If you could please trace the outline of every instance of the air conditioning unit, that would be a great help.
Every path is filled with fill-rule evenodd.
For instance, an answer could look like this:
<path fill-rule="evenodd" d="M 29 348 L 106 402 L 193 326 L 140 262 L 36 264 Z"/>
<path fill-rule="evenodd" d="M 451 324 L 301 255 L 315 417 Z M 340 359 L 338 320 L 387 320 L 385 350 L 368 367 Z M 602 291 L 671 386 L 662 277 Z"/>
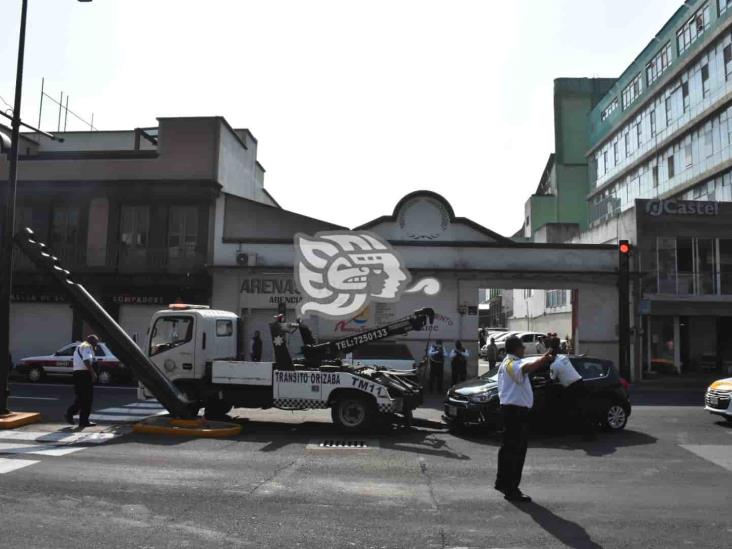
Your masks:
<path fill-rule="evenodd" d="M 238 252 L 236 254 L 236 261 L 239 266 L 256 266 L 256 260 L 258 254 L 254 253 Z"/>

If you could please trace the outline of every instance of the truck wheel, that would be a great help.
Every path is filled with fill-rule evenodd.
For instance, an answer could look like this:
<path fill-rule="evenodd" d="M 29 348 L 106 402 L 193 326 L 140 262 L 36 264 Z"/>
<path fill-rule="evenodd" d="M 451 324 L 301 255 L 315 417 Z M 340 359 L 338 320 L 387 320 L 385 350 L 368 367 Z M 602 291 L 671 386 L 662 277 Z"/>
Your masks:
<path fill-rule="evenodd" d="M 334 423 L 347 432 L 355 432 L 364 430 L 371 426 L 376 416 L 376 411 L 373 400 L 365 396 L 349 394 L 339 397 L 331 409 L 332 418 Z"/>
<path fill-rule="evenodd" d="M 33 382 L 37 382 L 42 380 L 44 376 L 44 371 L 42 367 L 34 366 L 29 369 L 27 376 L 29 381 Z"/>
<path fill-rule="evenodd" d="M 232 405 L 221 399 L 212 399 L 207 401 L 205 406 L 204 413 L 205 418 L 209 420 L 215 420 L 226 419 L 228 412 L 232 409 Z"/>

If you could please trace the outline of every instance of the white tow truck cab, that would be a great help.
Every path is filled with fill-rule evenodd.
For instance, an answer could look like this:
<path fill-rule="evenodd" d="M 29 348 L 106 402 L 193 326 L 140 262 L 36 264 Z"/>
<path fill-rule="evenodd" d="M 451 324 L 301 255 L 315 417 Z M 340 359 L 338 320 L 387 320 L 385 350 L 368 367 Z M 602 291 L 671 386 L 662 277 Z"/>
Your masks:
<path fill-rule="evenodd" d="M 331 408 L 334 422 L 347 431 L 365 429 L 377 420 L 399 414 L 409 420 L 412 410 L 422 403 L 422 388 L 408 372 L 389 370 L 378 366 L 344 365 L 339 358 L 356 347 L 422 327 L 435 316 L 431 309 L 423 309 L 390 324 L 334 341 L 316 343 L 307 327 L 298 322 L 287 324 L 282 317 L 270 325 L 276 362 L 252 362 L 241 360 L 240 318 L 235 314 L 198 305 L 174 304 L 153 316 L 150 326 L 148 356 L 156 369 L 186 395 L 196 412 L 203 406 L 206 417 L 212 419 L 224 417 L 233 407 L 264 408 L 273 407 L 290 410 Z M 287 335 L 298 328 L 303 336 L 305 358 L 299 362 L 293 362 L 287 349 Z M 151 398 L 152 394 L 140 383 L 140 398 Z"/>

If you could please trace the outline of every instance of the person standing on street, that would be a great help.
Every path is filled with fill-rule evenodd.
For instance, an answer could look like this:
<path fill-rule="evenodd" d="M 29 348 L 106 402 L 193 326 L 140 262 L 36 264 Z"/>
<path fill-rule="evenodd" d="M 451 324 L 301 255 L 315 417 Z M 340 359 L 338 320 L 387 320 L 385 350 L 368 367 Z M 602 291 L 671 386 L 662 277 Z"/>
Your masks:
<path fill-rule="evenodd" d="M 547 350 L 547 348 L 544 342 L 544 337 L 546 336 L 538 336 L 537 339 L 536 346 L 536 350 L 537 354 L 544 354 Z"/>
<path fill-rule="evenodd" d="M 568 357 L 564 356 L 560 356 L 550 365 L 550 375 L 551 379 L 558 380 L 563 387 L 568 410 L 573 419 L 577 421 L 581 429 L 583 438 L 590 439 L 594 438 L 593 427 L 593 416 L 588 404 L 588 390 L 584 383 L 581 375 L 575 369 Z"/>
<path fill-rule="evenodd" d="M 456 384 L 466 380 L 467 372 L 467 360 L 469 356 L 469 352 L 463 346 L 460 340 L 455 342 L 455 348 L 450 353 L 451 365 L 452 385 L 456 385 Z"/>
<path fill-rule="evenodd" d="M 256 330 L 252 339 L 251 347 L 250 358 L 252 362 L 261 362 L 263 344 L 261 338 L 260 331 Z"/>
<path fill-rule="evenodd" d="M 76 348 L 73 357 L 73 376 L 75 399 L 73 403 L 66 411 L 65 418 L 69 424 L 74 425 L 73 415 L 79 413 L 79 429 L 97 425 L 89 421 L 93 399 L 93 385 L 97 380 L 97 375 L 94 369 L 95 357 L 95 350 L 99 342 L 98 336 L 90 335 Z"/>
<path fill-rule="evenodd" d="M 429 351 L 430 366 L 429 379 L 429 388 L 430 392 L 433 392 L 433 386 L 441 393 L 443 392 L 443 377 L 444 369 L 445 353 L 442 340 L 438 339 Z"/>
<path fill-rule="evenodd" d="M 504 494 L 505 499 L 514 502 L 530 502 L 531 498 L 520 491 L 519 487 L 528 444 L 528 429 L 529 413 L 533 405 L 533 392 L 529 374 L 550 364 L 555 357 L 550 350 L 538 359 L 530 362 L 523 360 L 525 349 L 519 337 L 512 336 L 506 339 L 506 356 L 499 367 L 498 376 L 498 385 L 500 408 L 504 428 L 502 444 L 498 454 L 498 466 L 495 489 Z"/>
<path fill-rule="evenodd" d="M 491 337 L 490 342 L 487 348 L 486 358 L 488 361 L 490 370 L 493 370 L 496 364 L 498 355 L 498 350 L 493 337 Z"/>

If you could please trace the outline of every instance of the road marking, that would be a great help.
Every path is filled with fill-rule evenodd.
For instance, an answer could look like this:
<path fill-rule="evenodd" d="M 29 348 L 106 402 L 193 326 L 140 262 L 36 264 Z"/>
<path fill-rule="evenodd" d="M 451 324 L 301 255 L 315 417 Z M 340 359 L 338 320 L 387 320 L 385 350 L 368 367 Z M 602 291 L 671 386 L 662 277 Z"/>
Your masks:
<path fill-rule="evenodd" d="M 57 457 L 73 453 L 84 449 L 84 447 L 70 447 L 58 446 L 51 444 L 33 444 L 7 443 L 0 442 L 0 454 L 27 454 L 53 456 Z"/>
<path fill-rule="evenodd" d="M 40 461 L 34 460 L 16 459 L 0 458 L 0 474 L 4 474 L 13 471 L 38 463 Z"/>
<path fill-rule="evenodd" d="M 732 473 L 732 446 L 728 445 L 679 445 L 683 448 L 710 462 L 726 469 Z"/>
<path fill-rule="evenodd" d="M 121 407 L 111 407 L 98 410 L 90 415 L 90 420 L 102 423 L 123 423 L 136 422 L 146 417 L 166 414 L 167 412 L 158 401 L 147 401 L 143 402 L 133 402 Z"/>
<path fill-rule="evenodd" d="M 71 444 L 101 444 L 113 439 L 121 435 L 120 433 L 105 433 L 95 432 L 91 433 L 64 431 L 47 432 L 35 431 L 7 431 L 5 432 L 0 432 L 0 440 L 5 441 L 18 441 L 48 443 Z"/>
<path fill-rule="evenodd" d="M 61 400 L 57 398 L 43 397 L 39 397 L 17 396 L 11 396 L 8 398 L 13 399 L 18 399 L 39 400 L 43 400 L 56 401 Z"/>

